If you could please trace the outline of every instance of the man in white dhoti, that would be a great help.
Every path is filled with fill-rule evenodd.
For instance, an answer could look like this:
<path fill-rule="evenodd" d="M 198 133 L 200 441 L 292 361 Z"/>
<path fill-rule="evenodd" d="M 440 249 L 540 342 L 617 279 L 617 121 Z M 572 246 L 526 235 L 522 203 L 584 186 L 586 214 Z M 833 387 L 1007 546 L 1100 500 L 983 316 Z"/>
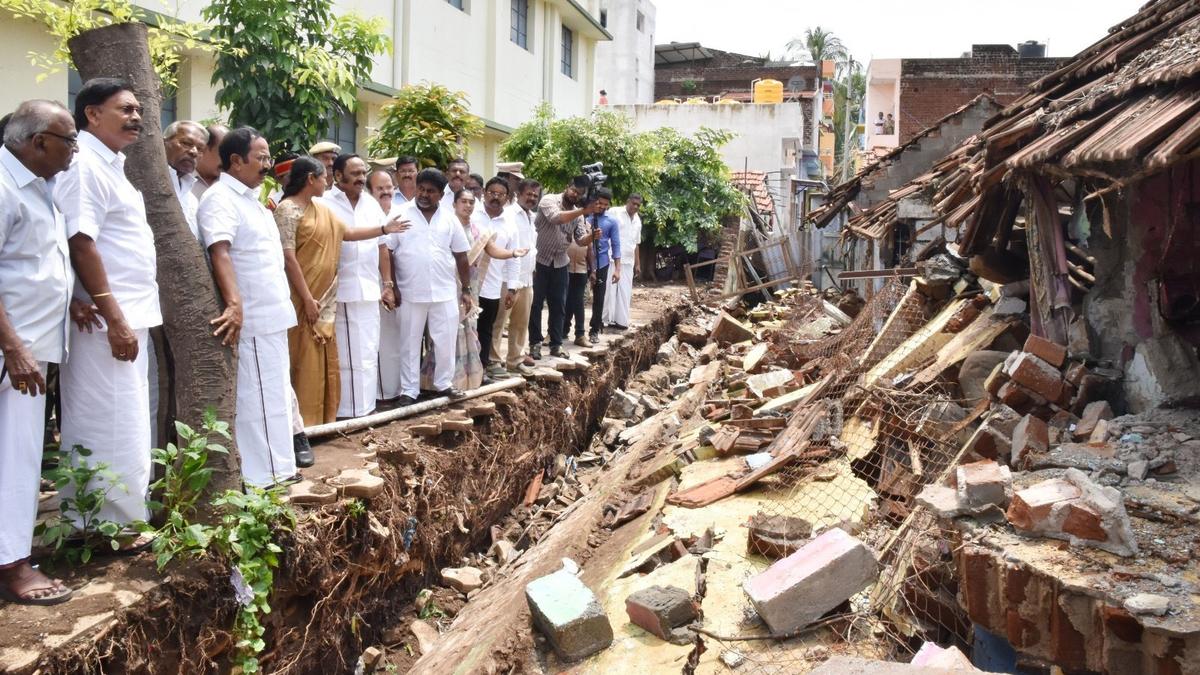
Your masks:
<path fill-rule="evenodd" d="M 148 518 L 146 499 L 151 473 L 147 342 L 149 329 L 162 324 L 156 279 L 156 256 L 153 236 L 146 218 L 142 194 L 125 178 L 123 149 L 140 137 L 142 109 L 127 82 L 112 78 L 96 78 L 85 83 L 76 98 L 74 119 L 79 132 L 80 152 L 71 168 L 60 177 L 54 197 L 66 220 L 71 257 L 77 278 L 75 298 L 95 309 L 96 314 L 70 333 L 70 357 L 60 372 L 62 407 L 61 444 L 68 452 L 79 445 L 92 451 L 86 461 L 93 466 L 104 463 L 117 477 L 115 486 L 102 480 L 88 489 L 106 489 L 105 503 L 94 518 L 126 525 Z M 122 545 L 134 550 L 148 544 L 151 537 L 144 535 Z M 61 490 L 64 497 L 76 497 L 74 485 Z"/>
<path fill-rule="evenodd" d="M 470 268 L 466 254 L 469 248 L 464 229 L 452 212 L 442 210 L 438 204 L 446 184 L 446 177 L 437 169 L 426 169 L 418 173 L 416 199 L 401 208 L 399 216 L 412 224 L 406 232 L 388 235 L 387 245 L 392 254 L 392 265 L 396 288 L 399 294 L 400 342 L 399 405 L 404 406 L 414 404 L 420 392 L 421 341 L 427 326 L 435 349 L 434 387 L 439 395 L 456 397 L 462 394 L 452 387 L 458 326 L 462 316 L 471 310 Z M 385 381 L 384 388 L 395 385 Z"/>
<path fill-rule="evenodd" d="M 201 200 L 198 217 L 202 239 L 209 252 L 215 279 L 226 307 L 220 316 L 211 321 L 226 346 L 238 346 L 238 361 L 235 435 L 241 458 L 243 479 L 248 485 L 266 487 L 295 478 L 297 465 L 293 440 L 293 406 L 287 336 L 287 329 L 297 324 L 290 298 L 279 231 L 273 218 L 258 199 L 258 191 L 272 164 L 267 142 L 255 129 L 243 127 L 229 131 L 220 147 L 223 173 Z"/>
<path fill-rule="evenodd" d="M 336 413 L 338 418 L 349 418 L 367 415 L 375 411 L 379 378 L 378 365 L 380 332 L 381 268 L 390 264 L 388 249 L 380 238 L 357 241 L 343 240 L 338 261 L 337 295 L 335 329 L 341 387 L 341 395 Z M 335 187 L 316 200 L 330 209 L 346 228 L 371 228 L 381 230 L 388 219 L 378 201 L 365 191 L 368 172 L 366 162 L 356 154 L 341 154 L 333 164 Z"/>
<path fill-rule="evenodd" d="M 622 254 L 619 279 L 614 282 L 612 275 L 609 276 L 602 316 L 603 324 L 619 330 L 626 330 L 630 324 L 630 315 L 633 279 L 640 274 L 639 246 L 641 242 L 641 221 L 639 213 L 643 200 L 641 195 L 634 193 L 629 196 L 624 206 L 610 208 L 607 215 L 617 221 Z"/>
<path fill-rule="evenodd" d="M 60 105 L 49 101 L 26 101 L 17 108 L 6 126 L 0 151 L 0 514 L 0 597 L 17 604 L 51 605 L 66 601 L 73 593 L 62 582 L 48 577 L 29 564 L 38 505 L 43 442 L 47 363 L 62 363 L 66 347 L 67 309 L 73 287 L 64 219 L 52 203 L 56 175 L 67 169 L 77 148 L 76 130 L 70 114 Z"/>
<path fill-rule="evenodd" d="M 390 263 L 380 270 L 382 283 L 380 316 L 379 383 L 376 394 L 380 400 L 391 401 L 400 396 L 400 374 L 402 361 L 400 353 L 401 332 L 399 312 L 395 311 L 397 300 L 394 281 Z M 389 219 L 397 215 L 404 206 L 415 198 L 416 190 L 417 160 L 410 156 L 401 156 L 396 161 L 395 188 L 391 195 L 390 208 L 387 212 Z"/>

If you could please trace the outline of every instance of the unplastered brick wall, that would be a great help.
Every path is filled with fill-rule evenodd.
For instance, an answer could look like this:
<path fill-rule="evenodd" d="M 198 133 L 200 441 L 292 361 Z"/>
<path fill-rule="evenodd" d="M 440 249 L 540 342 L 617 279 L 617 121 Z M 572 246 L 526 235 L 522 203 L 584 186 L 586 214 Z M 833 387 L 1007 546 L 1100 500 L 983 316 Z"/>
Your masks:
<path fill-rule="evenodd" d="M 1006 105 L 1025 93 L 1029 85 L 1063 65 L 1069 59 L 1057 58 L 1033 58 L 976 56 L 972 57 L 945 59 L 904 59 L 901 63 L 900 89 L 899 142 L 904 143 L 934 122 L 964 105 L 979 94 L 991 93 L 1001 105 Z"/>
<path fill-rule="evenodd" d="M 749 92 L 754 79 L 775 79 L 781 81 L 787 92 L 789 80 L 798 77 L 804 81 L 800 91 L 812 91 L 815 87 L 816 69 L 812 66 L 768 65 L 762 59 L 746 55 L 710 50 L 714 52 L 713 58 L 676 64 L 656 65 L 655 70 L 655 99 L 696 96 L 708 97 L 733 92 Z M 695 89 L 685 89 L 685 82 L 695 82 Z"/>

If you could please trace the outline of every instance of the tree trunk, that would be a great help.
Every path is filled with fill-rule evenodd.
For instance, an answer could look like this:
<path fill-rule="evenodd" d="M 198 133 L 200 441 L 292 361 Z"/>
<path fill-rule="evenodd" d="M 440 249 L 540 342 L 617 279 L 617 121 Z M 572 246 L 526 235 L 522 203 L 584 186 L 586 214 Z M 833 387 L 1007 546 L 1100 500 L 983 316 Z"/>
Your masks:
<path fill-rule="evenodd" d="M 87 31 L 68 41 L 72 59 L 83 80 L 101 76 L 120 77 L 131 83 L 138 101 L 144 107 L 141 138 L 124 150 L 127 157 L 125 168 L 128 179 L 143 195 L 148 220 L 154 234 L 158 271 L 158 283 L 166 336 L 174 359 L 176 408 L 180 420 L 198 430 L 205 408 L 215 407 L 218 419 L 234 423 L 236 392 L 236 355 L 213 336 L 208 321 L 222 312 L 217 290 L 200 242 L 192 235 L 172 187 L 160 125 L 161 96 L 159 82 L 150 60 L 145 24 L 124 23 Z M 213 494 L 241 485 L 240 459 L 234 443 L 229 441 L 229 455 L 214 454 L 208 459 L 213 472 L 208 490 Z M 208 508 L 208 500 L 202 500 L 202 509 Z"/>

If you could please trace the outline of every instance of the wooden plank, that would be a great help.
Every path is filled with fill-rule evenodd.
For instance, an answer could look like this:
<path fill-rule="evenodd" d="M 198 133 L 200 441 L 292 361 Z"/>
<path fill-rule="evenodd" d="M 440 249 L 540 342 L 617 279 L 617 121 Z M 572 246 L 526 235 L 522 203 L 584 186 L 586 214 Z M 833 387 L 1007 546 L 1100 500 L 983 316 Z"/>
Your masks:
<path fill-rule="evenodd" d="M 946 369 L 963 360 L 972 353 L 985 348 L 1012 325 L 1012 320 L 1005 318 L 993 317 L 992 307 L 987 307 L 978 317 L 959 332 L 937 352 L 934 362 L 916 374 L 906 386 L 931 383 Z"/>
<path fill-rule="evenodd" d="M 890 268 L 879 270 L 869 270 L 851 271 L 839 272 L 838 277 L 839 281 L 862 279 L 869 279 L 884 278 L 896 276 L 914 276 L 920 273 L 920 269 L 916 267 L 903 267 L 899 268 Z"/>

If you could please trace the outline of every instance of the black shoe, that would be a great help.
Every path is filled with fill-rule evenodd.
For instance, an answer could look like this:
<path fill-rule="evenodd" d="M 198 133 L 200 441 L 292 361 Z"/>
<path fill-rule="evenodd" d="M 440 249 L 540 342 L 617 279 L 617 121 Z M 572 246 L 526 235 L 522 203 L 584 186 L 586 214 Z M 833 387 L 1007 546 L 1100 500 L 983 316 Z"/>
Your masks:
<path fill-rule="evenodd" d="M 315 462 L 315 457 L 310 445 L 307 435 L 303 432 L 293 435 L 293 443 L 296 465 L 301 468 L 311 467 Z"/>
<path fill-rule="evenodd" d="M 453 387 L 450 387 L 439 391 L 435 394 L 440 397 L 448 397 L 452 399 L 457 399 L 465 396 L 464 392 Z"/>
<path fill-rule="evenodd" d="M 564 357 L 564 352 L 561 346 L 551 346 L 549 353 L 551 357 Z"/>
<path fill-rule="evenodd" d="M 594 332 L 589 333 L 589 340 L 594 346 L 599 340 L 599 332 Z"/>
<path fill-rule="evenodd" d="M 529 349 L 529 357 L 535 360 L 540 360 L 542 357 L 542 352 L 541 343 L 531 345 Z"/>
<path fill-rule="evenodd" d="M 611 329 L 617 332 L 623 332 L 629 329 L 628 327 L 623 325 L 618 324 L 610 324 Z"/>
<path fill-rule="evenodd" d="M 417 403 L 416 399 L 410 396 L 406 395 L 401 395 L 396 401 L 396 407 L 405 407 L 413 405 Z"/>

